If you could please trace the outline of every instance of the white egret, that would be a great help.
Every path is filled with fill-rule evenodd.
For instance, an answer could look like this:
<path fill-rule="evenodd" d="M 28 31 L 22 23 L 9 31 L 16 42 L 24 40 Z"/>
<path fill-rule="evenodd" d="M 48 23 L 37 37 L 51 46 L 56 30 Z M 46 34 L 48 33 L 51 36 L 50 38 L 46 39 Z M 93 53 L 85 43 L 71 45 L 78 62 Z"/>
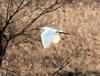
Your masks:
<path fill-rule="evenodd" d="M 40 27 L 41 33 L 41 37 L 42 43 L 44 48 L 48 48 L 51 44 L 53 42 L 54 43 L 58 43 L 60 40 L 61 39 L 59 34 L 61 33 L 65 34 L 69 34 L 68 33 L 64 33 L 62 30 L 58 30 L 50 27 L 42 27 L 41 29 Z"/>

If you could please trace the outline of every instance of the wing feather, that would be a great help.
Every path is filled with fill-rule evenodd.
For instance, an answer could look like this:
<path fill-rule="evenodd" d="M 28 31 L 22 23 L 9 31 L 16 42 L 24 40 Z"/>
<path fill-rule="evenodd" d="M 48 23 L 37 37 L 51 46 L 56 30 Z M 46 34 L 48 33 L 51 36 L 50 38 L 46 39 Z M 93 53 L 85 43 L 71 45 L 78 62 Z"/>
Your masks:
<path fill-rule="evenodd" d="M 48 48 L 52 42 L 52 40 L 54 36 L 55 31 L 54 30 L 50 30 L 50 29 L 46 31 L 44 31 L 41 35 L 42 43 L 44 48 Z"/>

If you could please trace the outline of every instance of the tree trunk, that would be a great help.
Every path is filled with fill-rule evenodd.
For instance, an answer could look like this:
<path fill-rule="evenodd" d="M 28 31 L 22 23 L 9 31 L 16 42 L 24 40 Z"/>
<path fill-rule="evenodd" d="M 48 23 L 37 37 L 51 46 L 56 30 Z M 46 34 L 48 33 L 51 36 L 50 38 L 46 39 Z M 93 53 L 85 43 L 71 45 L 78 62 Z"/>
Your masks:
<path fill-rule="evenodd" d="M 0 31 L 0 67 L 2 63 L 3 54 L 2 56 L 3 52 L 3 43 L 2 45 L 3 41 L 2 43 L 3 39 L 3 33 L 4 32 Z"/>

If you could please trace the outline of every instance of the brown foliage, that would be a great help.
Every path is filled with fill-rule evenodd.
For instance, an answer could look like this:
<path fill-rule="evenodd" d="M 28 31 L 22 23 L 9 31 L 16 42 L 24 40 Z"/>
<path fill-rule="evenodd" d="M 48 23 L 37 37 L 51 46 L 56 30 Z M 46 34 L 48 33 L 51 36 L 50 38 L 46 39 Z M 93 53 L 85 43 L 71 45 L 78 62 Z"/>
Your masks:
<path fill-rule="evenodd" d="M 100 55 L 100 30 L 99 32 L 100 26 L 100 7 L 95 1 L 92 5 L 90 4 L 86 4 L 79 2 L 75 4 L 74 3 L 66 5 L 62 7 L 61 7 L 55 11 L 52 11 L 51 9 L 51 13 L 48 13 L 40 17 L 23 35 L 11 40 L 7 48 L 7 52 L 6 52 L 4 61 L 3 62 L 2 68 L 4 71 L 10 70 L 9 73 L 14 73 L 15 76 L 58 76 L 62 74 L 62 76 L 64 72 L 76 72 L 76 71 L 84 73 L 88 70 L 91 71 L 98 71 L 99 73 L 100 67 L 100 59 L 99 61 Z M 37 6 L 41 6 L 41 9 L 33 10 L 33 8 L 27 7 L 23 10 L 16 16 L 14 18 L 12 21 L 15 21 L 14 23 L 12 22 L 12 25 L 8 27 L 5 33 L 7 36 L 7 38 L 14 33 L 18 32 L 20 28 L 22 28 L 24 24 L 30 23 L 32 19 L 38 16 L 41 12 L 43 10 L 51 4 L 48 1 L 47 5 L 42 4 L 35 5 Z M 41 42 L 40 36 L 40 32 L 36 30 L 31 30 L 38 27 L 42 27 L 43 26 L 48 26 L 64 30 L 66 32 L 68 32 L 72 34 L 73 35 L 61 35 L 62 39 L 59 44 L 54 45 L 53 43 L 50 47 L 51 48 L 45 49 L 43 48 Z M 3 3 L 3 8 L 1 9 L 0 7 L 0 10 L 6 10 Z M 3 12 L 0 11 L 1 15 Z M 33 14 L 32 11 L 33 11 L 35 12 Z M 13 9 L 16 8 L 15 6 Z M 3 72 L 1 71 L 0 71 L 1 73 Z M 20 16 L 20 20 L 19 18 Z"/>

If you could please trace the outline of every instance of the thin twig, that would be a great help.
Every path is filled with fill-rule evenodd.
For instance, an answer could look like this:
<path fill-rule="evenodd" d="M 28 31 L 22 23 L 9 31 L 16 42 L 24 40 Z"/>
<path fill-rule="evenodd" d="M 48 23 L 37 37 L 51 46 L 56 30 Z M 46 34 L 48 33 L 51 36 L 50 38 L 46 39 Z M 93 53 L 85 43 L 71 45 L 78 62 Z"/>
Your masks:
<path fill-rule="evenodd" d="M 23 16 L 18 19 L 14 18 L 17 20 L 13 20 L 10 22 L 8 23 L 10 24 L 14 23 L 20 20 L 26 16 Z M 35 8 L 35 9 L 31 11 L 33 12 L 39 9 L 40 8 Z"/>
<path fill-rule="evenodd" d="M 65 59 L 65 61 L 61 65 L 55 72 L 50 75 L 50 76 L 54 76 L 59 73 L 59 71 L 60 71 L 71 62 L 73 57 L 76 57 L 77 56 L 77 51 L 80 52 L 79 47 L 82 45 L 80 45 L 76 47 L 76 46 L 74 50 L 72 50 L 72 54 L 70 56 Z M 79 50 L 79 51 L 78 51 Z"/>
<path fill-rule="evenodd" d="M 29 0 L 24 6 L 20 8 L 20 10 L 27 6 L 28 4 L 32 2 L 32 0 Z"/>
<path fill-rule="evenodd" d="M 24 2 L 26 0 L 23 0 L 20 4 L 19 6 L 14 13 L 10 16 L 5 25 L 3 29 L 3 33 L 7 27 L 9 24 L 9 23 L 14 16 L 18 13 L 20 8 Z M 9 12 L 8 10 L 7 12 Z"/>
<path fill-rule="evenodd" d="M 11 5 L 10 1 L 12 0 L 9 0 L 7 8 L 6 19 L 5 21 L 7 22 L 8 20 L 9 13 L 10 3 Z"/>

